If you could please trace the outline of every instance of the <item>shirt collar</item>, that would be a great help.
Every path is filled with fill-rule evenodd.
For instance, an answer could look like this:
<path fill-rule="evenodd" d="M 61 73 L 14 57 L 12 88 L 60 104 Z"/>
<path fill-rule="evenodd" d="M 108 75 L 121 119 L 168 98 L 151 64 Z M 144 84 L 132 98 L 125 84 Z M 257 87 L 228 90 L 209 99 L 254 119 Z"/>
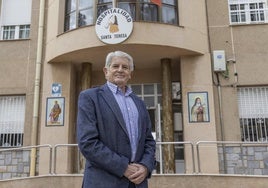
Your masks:
<path fill-rule="evenodd" d="M 122 90 L 116 85 L 108 81 L 107 80 L 107 84 L 110 90 L 115 94 L 120 94 L 118 93 L 122 94 Z M 130 95 L 132 93 L 132 89 L 130 87 L 126 86 L 126 90 L 125 95 L 126 96 Z"/>

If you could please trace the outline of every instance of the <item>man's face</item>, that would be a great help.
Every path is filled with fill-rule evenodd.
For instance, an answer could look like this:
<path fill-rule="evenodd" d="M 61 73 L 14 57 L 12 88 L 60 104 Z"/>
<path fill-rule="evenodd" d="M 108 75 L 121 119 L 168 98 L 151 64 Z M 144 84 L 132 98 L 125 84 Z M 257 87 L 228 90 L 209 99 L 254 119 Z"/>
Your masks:
<path fill-rule="evenodd" d="M 126 58 L 118 57 L 113 57 L 112 60 L 112 62 L 109 68 L 104 67 L 103 70 L 105 74 L 106 79 L 110 82 L 120 87 L 124 87 L 126 86 L 128 81 L 131 77 L 131 73 L 129 64 L 127 59 Z"/>

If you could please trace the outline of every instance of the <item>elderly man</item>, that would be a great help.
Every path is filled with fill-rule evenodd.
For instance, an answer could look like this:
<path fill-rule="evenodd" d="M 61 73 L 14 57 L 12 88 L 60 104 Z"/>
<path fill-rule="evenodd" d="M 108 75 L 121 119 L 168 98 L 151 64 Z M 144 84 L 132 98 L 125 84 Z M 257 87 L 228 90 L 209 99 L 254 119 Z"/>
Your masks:
<path fill-rule="evenodd" d="M 86 90 L 80 93 L 78 103 L 77 136 L 78 143 L 80 150 L 86 159 L 86 163 L 83 182 L 83 188 L 148 188 L 147 178 L 149 178 L 155 166 L 155 142 L 151 133 L 151 124 L 147 109 L 143 101 L 135 95 L 127 85 L 127 83 L 131 78 L 131 74 L 134 68 L 132 57 L 126 53 L 120 51 L 116 51 L 108 54 L 106 58 L 106 63 L 103 69 L 107 83 L 99 87 Z"/>

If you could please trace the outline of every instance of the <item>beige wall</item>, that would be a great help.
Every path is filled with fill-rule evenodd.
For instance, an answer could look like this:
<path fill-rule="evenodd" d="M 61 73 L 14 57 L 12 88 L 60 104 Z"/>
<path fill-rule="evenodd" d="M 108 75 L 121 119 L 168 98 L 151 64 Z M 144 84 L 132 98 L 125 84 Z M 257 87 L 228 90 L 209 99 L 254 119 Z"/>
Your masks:
<path fill-rule="evenodd" d="M 0 95 L 26 95 L 26 111 L 25 115 L 24 138 L 24 145 L 30 145 L 30 139 L 32 119 L 33 90 L 35 73 L 36 54 L 37 36 L 37 32 L 39 13 L 39 0 L 35 0 L 37 1 L 32 1 L 32 15 L 31 24 L 30 39 L 6 41 L 0 41 L 0 60 L 1 64 L 0 73 Z"/>
<path fill-rule="evenodd" d="M 78 76 L 81 68 L 81 63 L 89 61 L 92 65 L 92 85 L 99 85 L 105 82 L 104 76 L 102 70 L 107 53 L 111 51 L 118 50 L 126 51 L 133 56 L 135 64 L 135 70 L 129 83 L 161 83 L 161 59 L 166 58 L 171 59 L 172 65 L 172 81 L 181 81 L 183 94 L 184 130 L 184 141 L 216 140 L 216 133 L 213 102 L 214 99 L 212 87 L 211 62 L 209 52 L 208 37 L 206 21 L 206 10 L 205 1 L 183 0 L 179 2 L 179 14 L 180 26 L 143 22 L 134 22 L 134 28 L 132 34 L 126 41 L 121 44 L 113 45 L 106 45 L 99 40 L 96 35 L 94 26 L 88 26 L 63 33 L 63 20 L 62 15 L 63 11 L 62 7 L 64 3 L 61 1 L 48 0 L 47 23 L 47 28 L 45 45 L 44 64 L 44 75 L 46 75 L 46 79 L 44 79 L 42 94 L 42 105 L 44 108 L 46 98 L 50 96 L 52 82 L 62 83 L 63 87 L 63 95 L 69 103 L 68 105 L 76 106 L 76 99 L 70 91 L 78 88 L 71 84 L 70 74 L 73 70 Z M 210 122 L 195 126 L 188 123 L 187 92 L 206 91 L 209 93 L 210 114 Z M 49 128 L 44 126 L 45 118 L 45 114 L 42 110 L 41 129 L 41 135 L 40 144 L 55 144 L 69 141 L 66 137 L 75 137 L 75 134 L 68 134 L 73 123 L 66 120 L 64 127 L 55 127 Z M 207 167 L 207 172 L 218 172 L 216 148 L 207 151 L 212 157 L 209 161 L 202 163 L 205 165 L 209 162 L 215 164 Z M 70 108 L 66 107 L 65 118 L 71 114 L 75 114 L 75 108 Z M 188 168 L 191 169 L 192 161 L 187 162 Z M 75 100 L 68 101 L 72 95 Z M 63 167 L 63 171 L 68 168 Z"/>
<path fill-rule="evenodd" d="M 111 51 L 118 50 L 122 50 L 131 54 L 134 58 L 136 69 L 130 83 L 160 83 L 162 79 L 161 76 L 161 58 L 170 58 L 172 62 L 172 81 L 181 81 L 183 94 L 183 105 L 184 137 L 185 141 L 216 140 L 216 134 L 214 110 L 211 68 L 206 20 L 206 12 L 205 0 L 183 0 L 179 1 L 179 16 L 180 26 L 176 26 L 165 24 L 150 23 L 142 22 L 134 22 L 134 29 L 130 38 L 121 44 L 115 45 L 106 45 L 102 43 L 97 39 L 94 26 L 89 26 L 63 33 L 64 21 L 64 1 L 47 0 L 46 3 L 46 14 L 43 56 L 42 63 L 41 98 L 40 104 L 39 135 L 39 144 L 48 144 L 75 143 L 75 127 L 76 103 L 78 90 L 76 79 L 79 75 L 79 70 L 81 63 L 86 62 L 92 63 L 92 85 L 99 85 L 104 83 L 105 81 L 102 71 L 106 54 Z M 27 110 L 25 132 L 26 143 L 30 144 L 30 140 L 32 113 L 32 101 L 35 71 L 36 47 L 37 30 L 39 7 L 39 1 L 33 1 L 33 11 L 31 39 L 24 41 L 0 42 L 1 48 L 7 51 L 0 51 L 0 56 L 6 71 L 10 71 L 9 78 L 3 77 L 0 78 L 0 94 L 22 94 L 26 93 L 27 99 Z M 208 91 L 209 95 L 210 113 L 210 122 L 197 126 L 188 123 L 187 93 L 192 91 Z M 46 101 L 47 97 L 51 97 L 51 87 L 53 83 L 62 83 L 62 96 L 65 97 L 65 113 L 64 126 L 58 127 L 46 127 Z M 62 172 L 69 171 L 68 160 L 70 159 L 68 155 L 62 161 Z M 40 174 L 46 163 L 40 156 Z M 213 172 L 217 171 L 217 166 L 206 170 Z M 211 151 L 216 163 L 217 159 L 215 151 Z M 21 67 L 15 74 L 12 70 L 16 67 Z M 0 73 L 7 74 L 2 68 Z M 28 49 L 23 52 L 17 49 Z"/>
<path fill-rule="evenodd" d="M 215 118 L 214 103 L 213 88 L 211 71 L 210 54 L 205 55 L 196 57 L 185 57 L 181 59 L 181 75 L 182 93 L 183 101 L 182 99 L 183 109 L 183 122 L 184 140 L 193 142 L 204 141 L 216 141 L 216 129 Z M 189 110 L 187 99 L 188 92 L 208 92 L 208 100 L 209 104 L 208 108 L 210 118 L 209 122 L 195 123 L 189 123 Z M 218 165 L 217 150 L 215 146 L 206 148 L 205 152 L 200 154 L 200 158 L 202 159 L 202 164 L 205 167 L 204 172 L 214 173 L 218 173 L 219 169 Z M 186 172 L 192 172 L 192 160 L 187 160 L 191 158 L 190 149 L 185 153 L 186 165 Z M 206 158 L 209 154 L 210 158 Z"/>
<path fill-rule="evenodd" d="M 70 63 L 61 64 L 60 63 L 56 64 L 47 64 L 44 66 L 45 78 L 42 91 L 42 108 L 40 128 L 40 144 L 49 144 L 53 145 L 60 144 L 71 144 L 76 143 L 75 138 L 75 122 L 76 110 L 75 101 L 77 100 L 76 91 L 76 76 L 73 65 Z M 48 97 L 52 97 L 51 93 L 51 89 L 52 83 L 58 83 L 62 84 L 62 95 L 65 99 L 65 111 L 61 114 L 64 115 L 64 126 L 46 126 L 46 102 Z M 60 151 L 62 157 L 58 166 L 62 173 L 70 172 L 71 167 L 69 166 L 73 163 L 68 162 L 69 158 L 73 155 L 68 155 L 66 151 L 69 151 L 64 149 Z M 47 171 L 47 167 L 48 161 L 44 161 L 49 158 L 44 154 L 48 152 L 40 152 L 40 161 L 41 161 L 39 165 L 40 169 L 40 174 Z M 66 155 L 62 155 L 62 151 L 66 153 Z"/>
<path fill-rule="evenodd" d="M 217 1 L 211 0 L 207 0 L 208 4 L 208 14 L 210 38 L 211 50 L 224 50 L 226 54 L 226 60 L 235 58 L 236 62 L 235 64 L 231 62 L 227 64 L 230 72 L 229 74 L 229 78 L 225 78 L 219 74 L 220 82 L 222 86 L 220 89 L 222 98 L 222 112 L 225 140 L 236 141 L 241 141 L 239 122 L 239 115 L 237 101 L 237 88 L 232 86 L 267 86 L 268 74 L 266 73 L 268 68 L 267 60 L 268 56 L 267 52 L 268 46 L 268 33 L 264 31 L 268 29 L 268 24 L 256 24 L 232 26 L 229 24 L 228 1 L 223 0 Z M 219 109 L 218 96 L 218 89 L 215 85 L 214 91 L 216 98 L 215 108 L 216 110 L 218 139 L 221 140 L 220 133 Z M 234 75 L 236 69 L 238 74 L 238 80 Z M 216 78 L 214 74 L 214 81 Z"/>
<path fill-rule="evenodd" d="M 263 84 L 267 85 L 268 76 L 267 71 L 268 66 L 267 63 L 268 55 L 267 51 L 268 47 L 268 33 L 264 31 L 268 30 L 268 25 L 252 25 L 250 26 L 242 26 L 233 28 L 234 43 L 235 54 L 237 62 L 237 71 L 239 75 L 239 85 L 263 85 Z"/>

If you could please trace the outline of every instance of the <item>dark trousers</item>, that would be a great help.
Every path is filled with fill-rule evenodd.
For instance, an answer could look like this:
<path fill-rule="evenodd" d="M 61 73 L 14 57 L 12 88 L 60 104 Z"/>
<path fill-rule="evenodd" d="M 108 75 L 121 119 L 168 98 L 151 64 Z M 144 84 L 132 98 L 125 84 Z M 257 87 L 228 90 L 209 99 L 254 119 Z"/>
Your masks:
<path fill-rule="evenodd" d="M 130 181 L 128 188 L 136 188 L 135 184 L 131 182 Z"/>

